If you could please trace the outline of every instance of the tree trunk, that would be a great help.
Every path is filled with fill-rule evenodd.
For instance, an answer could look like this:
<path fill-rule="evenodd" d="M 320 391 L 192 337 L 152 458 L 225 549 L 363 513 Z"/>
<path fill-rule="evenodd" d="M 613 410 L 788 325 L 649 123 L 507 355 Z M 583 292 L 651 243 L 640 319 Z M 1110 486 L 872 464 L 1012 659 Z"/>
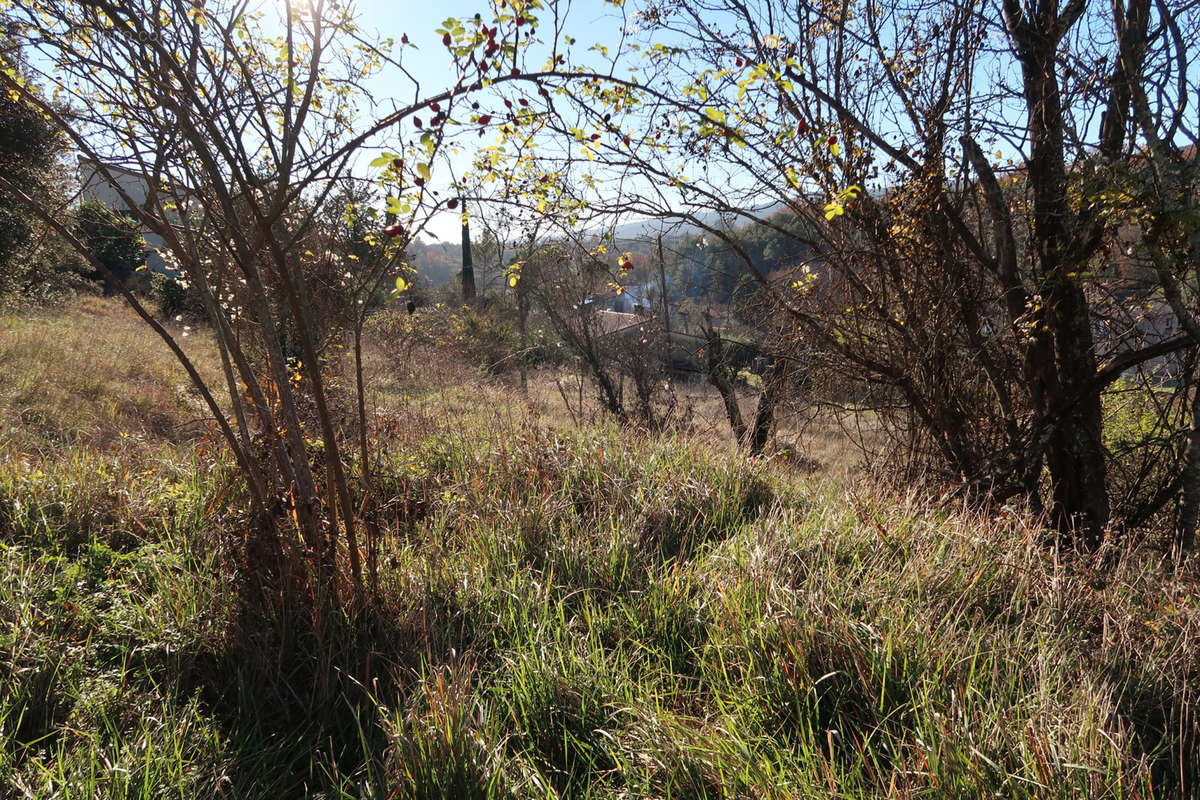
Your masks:
<path fill-rule="evenodd" d="M 702 319 L 702 331 L 705 337 L 706 343 L 709 382 L 717 389 L 722 399 L 735 441 L 741 444 L 746 439 L 746 426 L 741 413 L 736 394 L 736 389 L 731 370 L 725 358 L 722 340 L 713 327 L 710 316 L 705 312 Z"/>
<path fill-rule="evenodd" d="M 612 379 L 610 375 L 601 368 L 598 364 L 589 362 L 595 380 L 600 392 L 600 397 L 602 404 L 607 411 L 619 420 L 625 420 L 625 415 L 622 400 L 623 392 Z"/>
<path fill-rule="evenodd" d="M 520 340 L 521 356 L 519 363 L 521 392 L 524 398 L 528 401 L 528 368 L 527 364 L 529 343 L 528 342 L 527 320 L 528 314 L 528 301 L 524 294 L 519 292 L 518 297 L 518 316 Z"/>
<path fill-rule="evenodd" d="M 1007 20 L 1022 68 L 1031 147 L 1027 173 L 1034 200 L 1033 245 L 1035 252 L 1035 281 L 1042 301 L 1035 320 L 1052 337 L 1053 354 L 1043 352 L 1033 367 L 1032 395 L 1044 397 L 1044 406 L 1038 409 L 1043 424 L 1051 427 L 1045 450 L 1052 486 L 1052 520 L 1062 534 L 1081 536 L 1089 546 L 1097 546 L 1110 517 L 1102 434 L 1101 392 L 1093 385 L 1096 368 L 1090 311 L 1083 288 L 1076 277 L 1084 271 L 1077 242 L 1079 217 L 1070 206 L 1064 150 L 1065 125 L 1056 64 L 1058 45 L 1074 20 L 1060 18 L 1056 2 L 1047 3 L 1026 16 L 1015 0 L 1004 0 Z"/>
<path fill-rule="evenodd" d="M 1194 551 L 1196 530 L 1200 520 L 1200 388 L 1192 387 L 1193 396 L 1191 405 L 1192 427 L 1189 436 L 1182 479 L 1182 500 L 1176 527 L 1177 545 L 1181 555 Z"/>
<path fill-rule="evenodd" d="M 776 407 L 783 391 L 786 378 L 786 370 L 781 366 L 772 366 L 764 377 L 764 385 L 757 404 L 754 424 L 749 432 L 746 444 L 751 455 L 761 455 L 773 431 Z"/>
<path fill-rule="evenodd" d="M 460 201 L 462 205 L 462 221 L 461 238 L 462 260 L 462 298 L 464 303 L 471 303 L 476 295 L 476 288 L 472 257 L 469 224 L 465 199 Z"/>

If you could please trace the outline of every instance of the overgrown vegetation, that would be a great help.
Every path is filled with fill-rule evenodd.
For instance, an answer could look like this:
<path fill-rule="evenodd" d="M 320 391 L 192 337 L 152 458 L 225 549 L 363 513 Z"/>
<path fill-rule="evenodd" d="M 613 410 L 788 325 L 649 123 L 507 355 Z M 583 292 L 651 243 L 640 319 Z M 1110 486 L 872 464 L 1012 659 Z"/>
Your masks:
<path fill-rule="evenodd" d="M 108 414 L 115 395 L 187 418 L 190 398 L 168 399 L 185 378 L 165 361 L 103 387 L 73 382 L 61 350 L 103 328 L 128 336 L 125 347 L 91 353 L 95 368 L 116 374 L 133 352 L 155 354 L 153 340 L 119 307 L 94 299 L 81 313 L 4 320 L 0 360 L 18 385 L 56 387 L 39 397 L 4 395 L 0 463 L 0 782 L 29 797 L 802 797 L 1119 797 L 1188 796 L 1196 779 L 1197 579 L 1170 569 L 1148 543 L 1093 557 L 1047 548 L 1045 533 L 1022 515 L 992 519 L 855 484 L 839 487 L 670 437 L 647 437 L 609 426 L 568 429 L 546 414 L 504 422 L 488 404 L 417 403 L 376 413 L 392 433 L 377 467 L 380 579 L 372 606 L 331 615 L 289 589 L 289 574 L 263 570 L 249 583 L 245 566 L 262 540 L 245 536 L 245 491 L 202 429 L 172 437 L 131 415 Z M 97 438 L 19 420 L 21 407 L 39 407 L 45 418 L 97 412 L 116 435 Z M 203 368 L 219 369 L 205 339 L 192 355 Z"/>
<path fill-rule="evenodd" d="M 91 200 L 80 204 L 76 212 L 76 224 L 78 237 L 104 269 L 104 274 L 98 270 L 87 276 L 104 285 L 106 293 L 114 293 L 118 286 L 127 284 L 137 270 L 146 264 L 146 243 L 141 234 L 137 223 L 132 216 L 120 214 L 99 201 Z M 117 286 L 112 285 L 108 280 L 115 280 Z"/>
<path fill-rule="evenodd" d="M 814 796 L 1195 797 L 1198 774 L 1196 531 L 1200 514 L 1196 156 L 1191 52 L 1200 9 L 1136 0 L 1112 16 L 1082 3 L 777 3 L 612 3 L 621 41 L 590 47 L 570 34 L 566 3 L 506 0 L 436 28 L 447 70 L 416 65 L 409 41 L 364 32 L 347 2 L 291 3 L 5 0 L 0 38 L 0 306 L 25 310 L 0 321 L 0 784 L 26 797 L 810 797 Z M 825 405 L 910 486 L 903 490 L 821 472 L 791 418 Z M 408 257 L 441 212 L 452 212 L 462 231 L 461 303 L 423 304 Z M 80 261 L 124 297 L 31 311 L 67 286 Z M 127 275 L 142 263 L 145 233 L 169 279 L 146 280 L 157 317 Z M 723 412 L 735 441 L 697 426 L 697 402 Z M 649 217 L 658 234 L 627 251 L 617 230 Z M 472 265 L 471 214 L 487 205 L 478 274 Z M 674 221 L 680 252 L 668 281 L 665 224 Z M 91 176 L 65 176 L 67 143 Z M 706 367 L 714 392 L 681 376 Z M 672 309 L 691 282 L 707 294 Z M 68 197 L 105 196 L 117 211 Z"/>
<path fill-rule="evenodd" d="M 413 354 L 428 353 L 430 347 L 451 355 L 462 364 L 474 367 L 489 376 L 514 372 L 523 364 L 528 367 L 559 363 L 565 356 L 559 343 L 550 332 L 538 327 L 530 332 L 528 342 L 522 347 L 514 312 L 496 303 L 479 303 L 475 307 L 441 303 L 425 306 L 411 314 L 398 303 L 371 316 L 366 325 L 374 343 L 386 349 L 393 361 L 394 370 L 404 374 L 411 370 Z"/>

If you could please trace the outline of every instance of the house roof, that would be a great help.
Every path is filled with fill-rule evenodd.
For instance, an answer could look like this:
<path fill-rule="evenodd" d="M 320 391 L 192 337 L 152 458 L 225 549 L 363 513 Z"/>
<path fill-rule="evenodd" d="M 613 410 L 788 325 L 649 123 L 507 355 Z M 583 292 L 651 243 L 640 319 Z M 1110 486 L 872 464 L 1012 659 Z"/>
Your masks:
<path fill-rule="evenodd" d="M 638 327 L 646 322 L 646 318 L 639 314 L 619 312 L 606 310 L 597 310 L 595 317 L 597 333 L 601 336 L 607 336 Z"/>

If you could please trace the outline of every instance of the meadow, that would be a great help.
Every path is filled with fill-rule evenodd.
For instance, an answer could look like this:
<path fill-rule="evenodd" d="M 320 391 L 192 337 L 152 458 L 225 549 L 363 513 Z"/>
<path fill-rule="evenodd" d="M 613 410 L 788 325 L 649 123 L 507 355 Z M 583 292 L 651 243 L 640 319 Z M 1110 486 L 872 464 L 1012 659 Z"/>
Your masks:
<path fill-rule="evenodd" d="M 371 350 L 372 403 L 386 536 L 372 605 L 330 615 L 307 603 L 247 540 L 237 478 L 184 375 L 158 341 L 118 301 L 93 298 L 0 319 L 0 796 L 23 798 L 809 798 L 1114 798 L 1197 797 L 1200 778 L 1200 578 L 1193 564 L 1178 568 L 1151 537 L 1133 537 L 1086 555 L 1057 548 L 1036 521 L 1014 512 L 983 513 L 915 489 L 899 490 L 862 475 L 831 427 L 797 429 L 794 449 L 751 461 L 704 425 L 655 434 L 564 414 L 552 375 L 538 374 L 526 398 L 508 377 L 492 377 L 429 345 L 402 354 Z M 219 370 L 203 329 L 181 338 L 207 375 Z"/>

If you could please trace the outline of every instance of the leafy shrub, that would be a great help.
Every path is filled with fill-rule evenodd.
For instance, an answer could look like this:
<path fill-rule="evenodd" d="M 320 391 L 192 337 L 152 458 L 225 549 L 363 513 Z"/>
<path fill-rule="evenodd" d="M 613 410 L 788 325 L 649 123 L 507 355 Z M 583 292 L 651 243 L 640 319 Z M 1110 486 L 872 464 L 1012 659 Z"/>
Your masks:
<path fill-rule="evenodd" d="M 174 316 L 184 313 L 188 308 L 187 290 L 173 277 L 160 273 L 156 273 L 151 276 L 150 283 L 150 296 L 158 306 L 161 313 L 165 316 Z"/>
<path fill-rule="evenodd" d="M 76 291 L 87 287 L 83 277 L 88 271 L 77 253 L 56 236 L 49 235 L 8 254 L 7 261 L 0 255 L 0 307 L 6 310 L 26 307 L 50 305 L 61 302 L 74 295 Z"/>
<path fill-rule="evenodd" d="M 77 211 L 76 225 L 79 236 L 97 260 L 122 283 L 129 280 L 138 268 L 145 264 L 145 241 L 136 222 L 132 218 L 114 211 L 102 202 L 93 200 L 82 203 Z M 104 280 L 104 276 L 97 271 L 88 276 L 96 280 Z"/>

